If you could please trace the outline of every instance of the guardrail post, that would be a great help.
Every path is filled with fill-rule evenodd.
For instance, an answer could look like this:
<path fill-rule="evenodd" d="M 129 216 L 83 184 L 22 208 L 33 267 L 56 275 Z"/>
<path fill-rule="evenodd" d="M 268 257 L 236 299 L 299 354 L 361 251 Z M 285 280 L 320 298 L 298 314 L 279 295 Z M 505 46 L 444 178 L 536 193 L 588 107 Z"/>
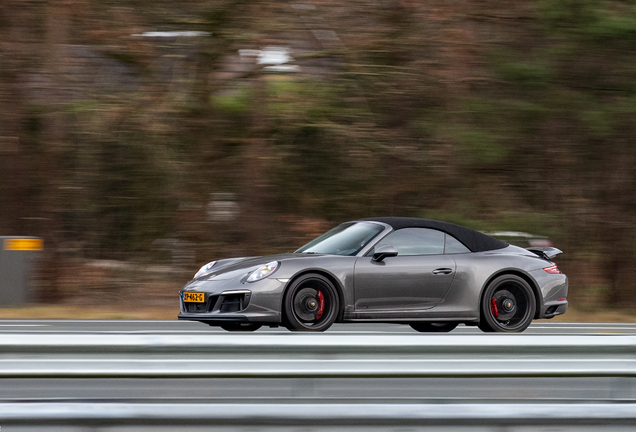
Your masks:
<path fill-rule="evenodd" d="M 18 306 L 23 305 L 30 300 L 30 280 L 32 263 L 35 257 L 36 252 L 43 250 L 43 243 L 42 239 L 34 237 L 0 236 L 0 307 L 11 306 Z"/>

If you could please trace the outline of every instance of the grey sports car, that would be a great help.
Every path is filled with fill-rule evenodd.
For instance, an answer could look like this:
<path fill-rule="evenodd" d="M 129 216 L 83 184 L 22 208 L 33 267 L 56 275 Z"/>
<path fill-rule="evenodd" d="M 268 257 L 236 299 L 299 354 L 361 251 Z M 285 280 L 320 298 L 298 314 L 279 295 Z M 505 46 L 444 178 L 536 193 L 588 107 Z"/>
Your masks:
<path fill-rule="evenodd" d="M 293 331 L 326 331 L 333 323 L 374 322 L 407 324 L 419 332 L 449 332 L 459 324 L 474 325 L 487 332 L 522 332 L 535 318 L 550 318 L 565 313 L 567 306 L 568 279 L 551 260 L 562 251 L 552 247 L 520 248 L 471 229 L 445 222 L 413 218 L 382 217 L 356 220 L 341 224 L 292 253 L 263 257 L 232 258 L 209 262 L 180 291 L 180 319 L 198 321 L 230 331 L 255 331 L 263 325 L 274 327 L 282 325 Z"/>

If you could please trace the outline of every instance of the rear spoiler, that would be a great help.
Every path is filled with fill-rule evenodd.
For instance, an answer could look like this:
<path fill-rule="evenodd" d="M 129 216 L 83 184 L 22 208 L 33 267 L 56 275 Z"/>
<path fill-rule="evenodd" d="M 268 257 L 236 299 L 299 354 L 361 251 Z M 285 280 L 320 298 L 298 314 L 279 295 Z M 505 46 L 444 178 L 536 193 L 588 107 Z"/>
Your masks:
<path fill-rule="evenodd" d="M 563 253 L 562 251 L 556 248 L 552 247 L 528 247 L 526 249 L 534 253 L 540 257 L 546 260 L 550 261 L 558 255 Z"/>

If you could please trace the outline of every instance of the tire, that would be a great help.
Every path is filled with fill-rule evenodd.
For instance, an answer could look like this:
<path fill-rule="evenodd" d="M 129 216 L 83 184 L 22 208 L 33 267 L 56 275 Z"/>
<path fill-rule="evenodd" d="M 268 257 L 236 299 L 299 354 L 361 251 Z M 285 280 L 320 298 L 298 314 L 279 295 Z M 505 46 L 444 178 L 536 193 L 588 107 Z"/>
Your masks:
<path fill-rule="evenodd" d="M 536 307 L 536 300 L 532 288 L 523 278 L 513 275 L 503 275 L 494 279 L 484 291 L 480 307 L 481 311 L 481 316 L 479 327 L 483 332 L 522 332 L 529 326 L 534 318 Z"/>
<path fill-rule="evenodd" d="M 260 324 L 246 323 L 227 323 L 229 324 L 224 324 L 220 326 L 223 329 L 230 332 L 252 332 L 258 330 L 261 326 Z"/>
<path fill-rule="evenodd" d="M 419 332 L 449 332 L 455 329 L 458 325 L 458 323 L 448 322 L 441 322 L 437 323 L 411 323 L 410 326 L 415 330 Z"/>
<path fill-rule="evenodd" d="M 331 282 L 323 276 L 316 274 L 306 274 L 293 281 L 284 298 L 283 307 L 284 324 L 290 331 L 306 331 L 321 332 L 327 330 L 335 321 L 340 307 L 338 292 Z"/>

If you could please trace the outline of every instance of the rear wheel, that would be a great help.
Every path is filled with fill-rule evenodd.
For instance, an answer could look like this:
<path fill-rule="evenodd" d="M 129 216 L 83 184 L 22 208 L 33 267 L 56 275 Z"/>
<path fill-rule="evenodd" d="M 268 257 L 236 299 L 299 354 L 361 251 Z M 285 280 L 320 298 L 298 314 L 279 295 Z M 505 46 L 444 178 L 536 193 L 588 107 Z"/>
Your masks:
<path fill-rule="evenodd" d="M 481 304 L 481 317 L 479 328 L 485 332 L 522 332 L 529 326 L 534 318 L 536 307 L 535 296 L 531 287 L 523 278 L 515 275 L 503 275 L 496 278 L 489 284 L 484 293 Z"/>
<path fill-rule="evenodd" d="M 410 326 L 415 330 L 419 332 L 449 332 L 453 330 L 457 327 L 458 323 L 447 323 L 442 322 L 438 323 L 411 323 Z"/>
<path fill-rule="evenodd" d="M 318 274 L 308 274 L 300 277 L 294 281 L 286 293 L 284 300 L 284 314 L 286 327 L 292 331 L 314 331 L 319 332 L 327 330 L 333 323 L 337 316 L 339 308 L 339 298 L 336 289 L 328 279 Z"/>
<path fill-rule="evenodd" d="M 221 325 L 224 330 L 232 332 L 252 332 L 258 330 L 261 326 L 260 324 L 246 323 L 230 323 Z"/>

